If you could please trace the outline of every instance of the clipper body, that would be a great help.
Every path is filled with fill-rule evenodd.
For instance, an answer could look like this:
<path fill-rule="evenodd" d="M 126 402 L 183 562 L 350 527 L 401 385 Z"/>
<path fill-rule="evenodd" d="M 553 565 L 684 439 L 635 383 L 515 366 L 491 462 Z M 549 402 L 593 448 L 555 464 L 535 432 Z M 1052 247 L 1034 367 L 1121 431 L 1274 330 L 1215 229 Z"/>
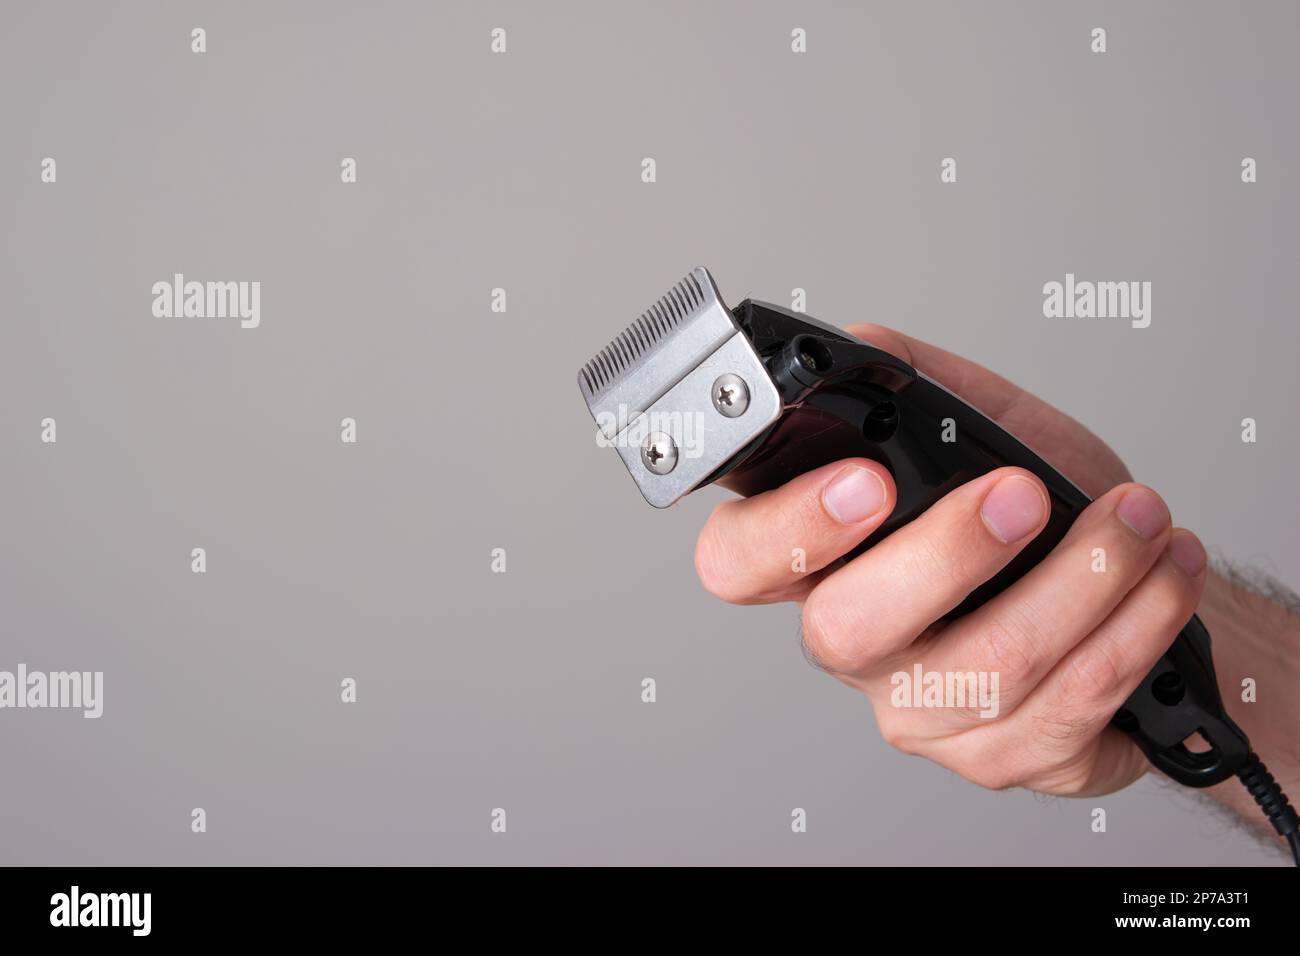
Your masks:
<path fill-rule="evenodd" d="M 1091 499 L 1029 448 L 977 410 L 892 355 L 807 316 L 750 299 L 727 311 L 706 271 L 698 268 L 683 282 L 699 295 L 666 310 L 681 313 L 675 322 L 658 320 L 663 299 L 579 374 L 580 387 L 607 438 L 630 437 L 618 446 L 625 463 L 648 501 L 661 508 L 704 484 L 715 483 L 746 496 L 774 488 L 811 469 L 849 457 L 868 457 L 887 466 L 897 485 L 897 505 L 887 521 L 849 556 L 860 553 L 922 513 L 951 490 L 995 468 L 1011 464 L 1036 473 L 1049 491 L 1052 512 L 1045 529 L 996 576 L 972 593 L 950 616 L 966 614 L 1021 577 L 1055 546 Z M 1179 782 L 1194 787 L 1209 786 L 1233 776 L 1249 757 L 1249 741 L 1223 710 L 1215 679 L 1208 632 L 1195 616 L 1112 720 L 1130 735 L 1155 766 Z M 688 417 L 674 436 L 674 412 L 702 416 L 696 457 L 657 474 L 667 464 L 654 453 L 686 444 Z M 748 392 L 747 407 L 739 415 L 706 390 L 730 372 L 743 380 Z M 632 407 L 615 423 L 608 419 L 611 397 L 627 380 L 638 382 Z M 1211 744 L 1208 752 L 1192 752 L 1182 743 L 1197 731 Z M 678 333 L 714 321 L 714 338 Z M 643 341 L 642 354 L 632 355 L 626 338 Z"/>

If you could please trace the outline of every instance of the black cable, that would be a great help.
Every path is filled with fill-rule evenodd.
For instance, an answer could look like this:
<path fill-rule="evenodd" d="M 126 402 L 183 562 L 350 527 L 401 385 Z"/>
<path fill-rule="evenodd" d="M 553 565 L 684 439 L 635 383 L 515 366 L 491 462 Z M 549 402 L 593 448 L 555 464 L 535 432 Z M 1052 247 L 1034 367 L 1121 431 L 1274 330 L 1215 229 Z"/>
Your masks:
<path fill-rule="evenodd" d="M 1276 831 L 1287 840 L 1297 866 L 1300 866 L 1300 818 L 1284 793 L 1258 756 L 1252 750 L 1245 765 L 1236 773 L 1261 808 Z"/>

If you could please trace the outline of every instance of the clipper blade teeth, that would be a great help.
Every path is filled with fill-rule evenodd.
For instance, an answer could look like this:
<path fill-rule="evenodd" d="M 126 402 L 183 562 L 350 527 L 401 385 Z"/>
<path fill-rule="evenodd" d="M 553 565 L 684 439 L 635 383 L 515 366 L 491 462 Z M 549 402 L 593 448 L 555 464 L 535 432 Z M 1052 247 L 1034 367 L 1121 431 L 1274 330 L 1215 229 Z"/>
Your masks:
<path fill-rule="evenodd" d="M 783 414 L 782 398 L 749 334 L 725 304 L 709 271 L 699 266 L 675 284 L 578 371 L 577 385 L 597 426 L 598 444 L 614 446 L 645 499 L 656 508 L 667 507 L 705 482 L 738 453 L 752 445 Z M 748 393 L 744 408 L 731 415 L 714 401 L 717 385 L 730 378 L 740 379 Z"/>
<path fill-rule="evenodd" d="M 681 280 L 591 359 L 581 370 L 580 377 L 588 397 L 593 397 L 610 386 L 619 376 L 624 374 L 653 347 L 678 326 L 693 312 L 704 307 L 708 298 L 697 276 L 692 272 Z"/>

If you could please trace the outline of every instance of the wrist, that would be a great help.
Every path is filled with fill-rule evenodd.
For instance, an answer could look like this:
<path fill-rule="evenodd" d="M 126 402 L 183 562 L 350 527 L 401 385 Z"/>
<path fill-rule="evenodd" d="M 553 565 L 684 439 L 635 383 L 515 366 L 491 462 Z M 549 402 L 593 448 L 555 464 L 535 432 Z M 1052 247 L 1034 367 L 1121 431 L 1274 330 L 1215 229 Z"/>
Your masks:
<path fill-rule="evenodd" d="M 1231 572 L 1211 571 L 1198 613 L 1211 634 L 1213 655 L 1220 694 L 1228 714 L 1248 736 L 1252 748 L 1293 801 L 1300 795 L 1300 771 L 1295 736 L 1300 727 L 1300 700 L 1295 691 L 1300 685 L 1300 618 L 1288 605 L 1255 592 Z M 1241 816 L 1251 827 L 1281 842 L 1240 782 L 1232 779 L 1206 790 L 1206 794 Z"/>

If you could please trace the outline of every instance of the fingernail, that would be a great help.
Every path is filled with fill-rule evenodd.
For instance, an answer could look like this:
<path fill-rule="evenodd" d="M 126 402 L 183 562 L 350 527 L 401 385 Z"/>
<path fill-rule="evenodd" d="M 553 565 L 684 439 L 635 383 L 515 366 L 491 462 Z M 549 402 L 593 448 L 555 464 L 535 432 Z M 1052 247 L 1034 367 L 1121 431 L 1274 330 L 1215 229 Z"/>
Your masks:
<path fill-rule="evenodd" d="M 1045 520 L 1047 505 L 1043 493 L 1029 480 L 1020 476 L 1009 476 L 998 481 L 986 496 L 981 507 L 981 516 L 989 530 L 1004 543 L 1014 543 L 1034 531 Z"/>
<path fill-rule="evenodd" d="M 1147 488 L 1138 486 L 1126 492 L 1116 507 L 1116 513 L 1120 519 L 1144 540 L 1151 540 L 1158 536 L 1170 523 L 1170 517 L 1167 507 L 1156 493 Z"/>
<path fill-rule="evenodd" d="M 842 470 L 824 490 L 822 497 L 824 507 L 831 517 L 844 524 L 855 524 L 875 515 L 885 506 L 887 493 L 884 483 L 875 472 L 859 466 L 849 466 Z"/>
<path fill-rule="evenodd" d="M 1167 549 L 1172 560 L 1190 577 L 1196 577 L 1205 566 L 1207 561 L 1205 549 L 1194 534 L 1181 532 L 1174 535 Z"/>

